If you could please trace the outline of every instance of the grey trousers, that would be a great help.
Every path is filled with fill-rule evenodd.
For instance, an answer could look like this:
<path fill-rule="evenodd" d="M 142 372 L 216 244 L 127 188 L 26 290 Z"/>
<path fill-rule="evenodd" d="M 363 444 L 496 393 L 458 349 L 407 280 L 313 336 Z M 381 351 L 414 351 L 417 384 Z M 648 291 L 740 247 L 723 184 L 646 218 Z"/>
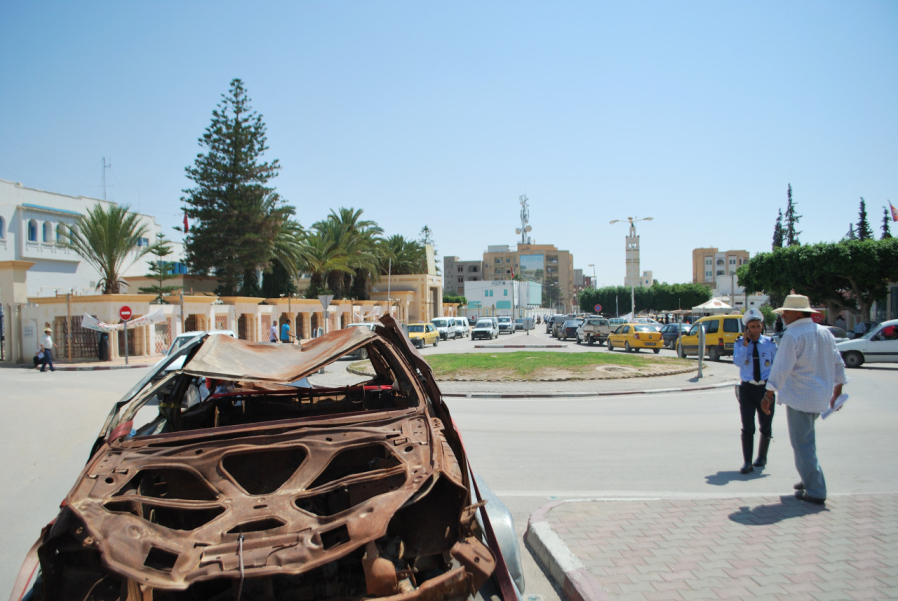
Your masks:
<path fill-rule="evenodd" d="M 815 422 L 820 413 L 806 413 L 787 406 L 787 417 L 790 440 L 793 449 L 795 465 L 808 496 L 825 500 L 827 491 L 824 476 L 816 455 Z"/>

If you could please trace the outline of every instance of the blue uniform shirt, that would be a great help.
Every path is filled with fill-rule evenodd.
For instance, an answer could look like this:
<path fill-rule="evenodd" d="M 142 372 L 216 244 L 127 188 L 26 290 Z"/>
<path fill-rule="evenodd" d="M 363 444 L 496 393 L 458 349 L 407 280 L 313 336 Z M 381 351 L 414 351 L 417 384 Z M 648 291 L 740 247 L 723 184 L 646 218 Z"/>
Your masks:
<path fill-rule="evenodd" d="M 281 338 L 282 342 L 289 342 L 290 326 L 288 323 L 284 323 L 281 327 Z"/>
<path fill-rule="evenodd" d="M 740 371 L 740 380 L 749 382 L 754 380 L 753 352 L 754 342 L 749 342 L 748 346 L 743 346 L 743 337 L 739 337 L 735 342 L 734 347 L 733 361 Z M 760 362 L 761 379 L 765 381 L 768 379 L 777 350 L 777 347 L 770 337 L 760 335 L 758 342 L 758 350 Z"/>

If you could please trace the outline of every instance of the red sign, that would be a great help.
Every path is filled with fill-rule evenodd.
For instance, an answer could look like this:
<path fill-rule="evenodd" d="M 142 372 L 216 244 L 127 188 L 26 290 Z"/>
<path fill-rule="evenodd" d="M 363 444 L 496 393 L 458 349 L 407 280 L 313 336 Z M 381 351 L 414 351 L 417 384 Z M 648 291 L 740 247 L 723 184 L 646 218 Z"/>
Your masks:
<path fill-rule="evenodd" d="M 131 308 L 127 306 L 122 306 L 119 312 L 120 318 L 127 321 L 132 317 L 132 313 Z"/>

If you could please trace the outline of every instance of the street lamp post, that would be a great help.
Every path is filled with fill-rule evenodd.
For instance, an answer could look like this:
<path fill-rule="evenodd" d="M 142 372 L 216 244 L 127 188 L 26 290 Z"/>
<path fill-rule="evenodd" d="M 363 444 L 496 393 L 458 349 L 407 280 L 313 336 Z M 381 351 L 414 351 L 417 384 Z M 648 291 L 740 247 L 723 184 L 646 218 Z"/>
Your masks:
<path fill-rule="evenodd" d="M 593 276 L 592 287 L 597 290 L 597 281 L 595 264 L 588 264 L 588 267 L 592 267 L 593 269 Z"/>

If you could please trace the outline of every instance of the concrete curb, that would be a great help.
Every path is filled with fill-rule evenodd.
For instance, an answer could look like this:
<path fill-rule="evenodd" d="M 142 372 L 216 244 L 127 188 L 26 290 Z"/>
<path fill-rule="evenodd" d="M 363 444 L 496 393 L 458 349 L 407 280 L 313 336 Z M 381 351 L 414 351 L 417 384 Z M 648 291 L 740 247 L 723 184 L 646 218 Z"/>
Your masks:
<path fill-rule="evenodd" d="M 487 349 L 519 348 L 564 348 L 568 345 L 554 344 L 548 344 L 544 345 L 475 345 L 474 348 Z"/>
<path fill-rule="evenodd" d="M 129 369 L 148 368 L 152 366 L 151 364 L 107 365 L 95 365 L 91 364 L 81 365 L 65 365 L 55 364 L 54 366 L 56 371 L 64 371 L 68 372 L 81 371 L 101 371 Z M 0 364 L 0 368 L 9 368 L 30 369 L 35 370 L 36 368 L 31 365 L 23 364 Z"/>
<path fill-rule="evenodd" d="M 539 559 L 562 589 L 566 597 L 571 601 L 607 601 L 611 599 L 598 582 L 587 570 L 552 528 L 546 519 L 546 515 L 550 510 L 567 501 L 556 501 L 540 508 L 530 516 L 524 538 L 526 543 Z"/>
<path fill-rule="evenodd" d="M 572 392 L 546 393 L 500 393 L 482 392 L 460 393 L 444 393 L 443 397 L 466 398 L 581 398 L 611 396 L 640 395 L 651 394 L 689 392 L 729 387 L 738 384 L 738 379 L 713 385 L 690 387 L 619 391 Z"/>

